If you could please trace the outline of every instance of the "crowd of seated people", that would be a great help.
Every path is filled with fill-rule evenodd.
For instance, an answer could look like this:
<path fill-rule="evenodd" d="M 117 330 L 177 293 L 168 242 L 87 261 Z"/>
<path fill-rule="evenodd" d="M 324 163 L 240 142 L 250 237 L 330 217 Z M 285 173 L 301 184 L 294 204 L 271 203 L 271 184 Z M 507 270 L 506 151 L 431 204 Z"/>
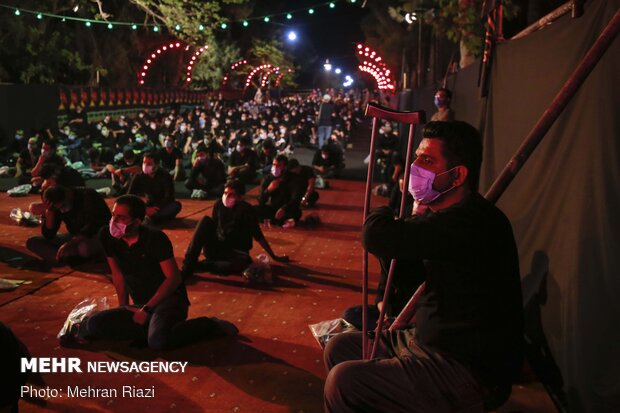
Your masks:
<path fill-rule="evenodd" d="M 79 108 L 57 134 L 51 131 L 27 138 L 22 135 L 16 147 L 16 175 L 41 193 L 41 202 L 30 206 L 42 215 L 41 234 L 27 240 L 28 249 L 50 265 L 61 265 L 80 260 L 106 257 L 120 306 L 88 317 L 62 340 L 113 340 L 142 339 L 154 350 L 176 348 L 197 339 L 237 334 L 237 327 L 223 320 L 204 317 L 188 320 L 185 280 L 200 268 L 220 274 L 239 273 L 253 262 L 249 254 L 255 239 L 273 260 L 287 262 L 289 257 L 276 254 L 260 228 L 260 221 L 288 228 L 300 222 L 304 208 L 313 206 L 319 198 L 317 178 L 338 178 L 344 168 L 344 149 L 355 118 L 361 115 L 361 101 L 317 93 L 307 97 L 295 96 L 265 103 L 217 101 L 185 111 L 161 109 L 153 113 L 140 112 L 135 119 L 107 117 L 93 125 Z M 404 163 L 397 134 L 389 122 L 382 123 L 376 155 L 391 206 L 372 210 L 362 229 L 364 247 L 381 261 L 382 276 L 375 306 L 370 306 L 369 328 L 373 327 L 380 314 L 390 260 L 399 259 L 386 316 L 397 316 L 418 286 L 424 283 L 415 325 L 380 332 L 378 361 L 361 360 L 361 333 L 342 334 L 329 342 L 324 354 L 328 375 L 324 391 L 326 412 L 383 411 L 432 411 L 439 402 L 439 411 L 482 411 L 495 408 L 506 400 L 521 361 L 522 316 L 516 248 L 510 224 L 504 215 L 476 192 L 483 147 L 477 131 L 467 123 L 450 121 L 428 123 L 411 169 L 408 189 L 402 184 Z M 185 252 L 182 268 L 178 268 L 169 236 L 151 225 L 171 222 L 183 208 L 175 196 L 174 181 L 184 181 L 186 188 L 216 199 L 211 215 L 200 219 Z M 85 186 L 78 169 L 88 169 L 95 176 L 110 179 L 113 194 L 118 197 L 110 211 L 101 193 Z M 311 166 L 302 165 L 292 155 L 300 144 L 317 148 Z M 244 200 L 247 186 L 261 183 L 257 206 Z M 344 316 L 359 328 L 362 324 L 359 307 L 351 307 Z M 475 243 L 459 241 L 457 249 L 450 243 L 471 238 L 471 227 L 480 229 Z M 407 218 L 394 219 L 404 195 Z M 443 305 L 450 310 L 438 318 L 432 312 Z M 323 127 L 321 145 L 317 147 L 317 125 Z M 483 270 L 476 263 L 490 263 Z M 59 232 L 63 223 L 68 233 Z M 331 116 L 331 128 L 324 125 Z M 201 253 L 207 259 L 199 264 Z"/>

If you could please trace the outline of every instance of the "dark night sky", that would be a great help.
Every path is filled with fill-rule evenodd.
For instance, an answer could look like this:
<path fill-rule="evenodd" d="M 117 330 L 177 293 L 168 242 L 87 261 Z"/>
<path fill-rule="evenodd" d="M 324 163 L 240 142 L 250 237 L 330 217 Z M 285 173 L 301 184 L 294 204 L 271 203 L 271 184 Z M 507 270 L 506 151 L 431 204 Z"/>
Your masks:
<path fill-rule="evenodd" d="M 346 74 L 352 74 L 356 71 L 357 61 L 355 54 L 355 45 L 359 42 L 364 41 L 364 35 L 360 26 L 361 19 L 368 13 L 368 9 L 360 8 L 363 1 L 359 0 L 353 4 L 346 1 L 335 1 L 336 7 L 332 9 L 328 7 L 327 3 L 315 0 L 277 1 L 258 1 L 252 16 L 259 16 L 303 9 L 303 11 L 293 12 L 293 19 L 288 20 L 283 16 L 273 17 L 271 24 L 279 39 L 284 40 L 285 47 L 295 59 L 295 64 L 301 67 L 301 72 L 298 77 L 298 81 L 302 87 L 312 86 L 313 77 L 321 71 L 325 59 L 329 59 L 335 67 L 341 67 L 343 71 L 342 76 Z M 286 40 L 286 34 L 293 29 L 298 36 L 297 42 L 291 43 Z M 314 15 L 309 15 L 306 9 L 314 5 L 315 11 Z M 250 27 L 264 23 L 258 21 L 251 21 Z M 254 32 L 259 36 L 259 31 Z"/>

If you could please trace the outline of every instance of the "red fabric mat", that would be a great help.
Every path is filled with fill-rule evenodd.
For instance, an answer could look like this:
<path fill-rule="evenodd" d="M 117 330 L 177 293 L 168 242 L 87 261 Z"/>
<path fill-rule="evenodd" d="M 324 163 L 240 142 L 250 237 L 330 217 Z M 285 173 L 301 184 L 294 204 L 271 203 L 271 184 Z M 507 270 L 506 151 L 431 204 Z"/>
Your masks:
<path fill-rule="evenodd" d="M 346 307 L 360 303 L 361 255 L 360 234 L 364 183 L 333 181 L 331 190 L 322 190 L 318 208 L 305 212 L 319 215 L 323 223 L 314 229 L 263 229 L 277 254 L 288 254 L 292 260 L 291 265 L 276 264 L 273 271 L 277 278 L 275 285 L 256 288 L 246 285 L 239 276 L 222 277 L 205 273 L 199 275 L 187 286 L 191 302 L 190 317 L 214 316 L 234 322 L 241 331 L 237 339 L 218 339 L 195 344 L 182 349 L 158 354 L 150 351 L 132 348 L 122 343 L 99 343 L 86 349 L 66 349 L 58 346 L 56 336 L 70 310 L 84 297 L 108 297 L 112 305 L 116 304 L 114 289 L 107 277 L 64 268 L 67 274 L 34 292 L 2 306 L 0 317 L 25 343 L 34 357 L 79 357 L 84 365 L 88 361 L 134 360 L 189 361 L 186 373 L 114 373 L 48 373 L 41 375 L 46 387 L 63 389 L 77 385 L 120 389 L 124 386 L 155 387 L 155 398 L 55 398 L 20 401 L 20 411 L 115 412 L 153 411 L 208 412 L 322 412 L 322 389 L 325 376 L 321 350 L 307 325 L 339 317 Z M 174 244 L 176 259 L 181 260 L 197 220 L 210 211 L 211 201 L 183 200 L 182 219 L 165 229 Z M 11 234 L 3 239 L 7 246 L 23 251 L 25 239 L 39 230 L 20 227 L 0 220 L 0 230 Z M 371 258 L 371 287 L 377 286 L 378 266 L 377 261 Z M 263 251 L 257 244 L 251 254 L 255 256 Z M 2 215 L 7 216 L 10 209 L 3 202 Z M 0 263 L 0 271 L 5 273 L 6 264 Z"/>

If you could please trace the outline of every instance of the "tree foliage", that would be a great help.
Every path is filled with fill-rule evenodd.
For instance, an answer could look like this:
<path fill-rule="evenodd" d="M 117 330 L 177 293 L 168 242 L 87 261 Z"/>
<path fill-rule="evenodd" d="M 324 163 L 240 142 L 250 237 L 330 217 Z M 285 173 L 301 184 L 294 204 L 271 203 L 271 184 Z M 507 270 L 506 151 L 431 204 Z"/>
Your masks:
<path fill-rule="evenodd" d="M 406 13 L 417 12 L 418 16 L 422 16 L 426 24 L 430 24 L 438 35 L 443 36 L 455 43 L 462 43 L 462 53 L 468 53 L 474 57 L 478 57 L 482 54 L 485 29 L 486 17 L 481 14 L 485 0 L 396 0 L 401 4 L 390 8 L 390 15 L 396 20 L 402 22 Z M 504 18 L 511 18 L 516 15 L 517 7 L 512 0 L 503 0 L 504 12 Z"/>

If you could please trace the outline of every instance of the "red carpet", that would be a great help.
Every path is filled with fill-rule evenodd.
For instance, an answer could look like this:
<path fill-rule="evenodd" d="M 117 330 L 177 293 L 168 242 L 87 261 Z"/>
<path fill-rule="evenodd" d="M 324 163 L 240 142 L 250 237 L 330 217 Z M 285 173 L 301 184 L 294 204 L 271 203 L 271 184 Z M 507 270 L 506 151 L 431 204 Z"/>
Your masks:
<path fill-rule="evenodd" d="M 264 229 L 276 253 L 289 255 L 293 261 L 288 265 L 275 265 L 273 271 L 277 278 L 274 285 L 259 288 L 247 286 L 240 277 L 220 277 L 206 273 L 197 275 L 187 286 L 191 302 L 190 317 L 214 316 L 232 321 L 240 328 L 240 336 L 235 339 L 216 339 L 161 354 L 116 343 L 99 343 L 82 350 L 59 348 L 56 336 L 70 310 L 83 298 L 107 296 L 113 306 L 117 304 L 114 289 L 107 276 L 79 271 L 64 267 L 51 274 L 13 268 L 11 261 L 0 263 L 1 277 L 33 280 L 32 284 L 7 293 L 0 293 L 0 320 L 9 325 L 35 357 L 80 357 L 83 365 L 88 361 L 133 360 L 180 360 L 190 362 L 186 373 L 45 373 L 37 386 L 63 389 L 64 398 L 36 398 L 19 402 L 21 412 L 133 412 L 137 411 L 222 412 L 322 412 L 322 391 L 325 374 L 321 349 L 308 328 L 309 324 L 338 317 L 346 307 L 360 303 L 361 257 L 360 233 L 363 198 L 363 182 L 333 181 L 333 189 L 321 191 L 319 207 L 309 212 L 320 216 L 322 224 L 316 228 Z M 1 246 L 12 254 L 24 253 L 25 239 L 39 232 L 38 228 L 19 227 L 8 218 L 8 212 L 15 206 L 25 206 L 36 197 L 10 198 L 1 193 L 3 215 L 0 220 Z M 177 259 L 181 261 L 196 221 L 211 210 L 213 201 L 183 200 L 182 218 L 165 230 L 173 242 Z M 76 385 L 119 389 L 119 397 L 81 398 L 66 398 L 66 387 Z M 155 398 L 120 398 L 121 386 L 155 387 Z M 371 259 L 371 280 L 378 278 L 378 263 Z M 251 253 L 255 256 L 263 250 L 257 245 Z"/>

